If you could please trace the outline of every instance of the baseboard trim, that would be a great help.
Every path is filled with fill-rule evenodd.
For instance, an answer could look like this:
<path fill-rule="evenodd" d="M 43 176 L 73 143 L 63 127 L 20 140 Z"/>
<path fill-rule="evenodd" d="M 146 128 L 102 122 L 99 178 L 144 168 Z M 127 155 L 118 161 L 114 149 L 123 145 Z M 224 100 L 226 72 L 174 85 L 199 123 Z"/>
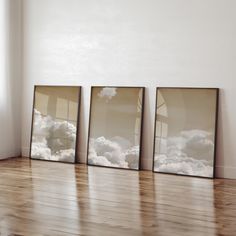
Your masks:
<path fill-rule="evenodd" d="M 15 157 L 19 157 L 21 153 L 19 149 L 18 151 L 11 152 L 1 153 L 0 156 L 0 160 L 8 159 L 11 158 Z"/>
<path fill-rule="evenodd" d="M 216 178 L 221 178 L 232 179 L 236 179 L 236 167 L 222 166 L 216 166 Z"/>

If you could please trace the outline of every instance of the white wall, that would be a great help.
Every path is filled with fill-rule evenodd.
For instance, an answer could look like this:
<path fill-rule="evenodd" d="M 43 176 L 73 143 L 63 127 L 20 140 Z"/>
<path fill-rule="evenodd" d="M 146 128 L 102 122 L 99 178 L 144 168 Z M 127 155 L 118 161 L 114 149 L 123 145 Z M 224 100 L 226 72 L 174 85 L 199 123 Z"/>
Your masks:
<path fill-rule="evenodd" d="M 21 12 L 21 0 L 0 0 L 0 160 L 9 157 L 20 156 L 21 152 L 21 81 Z"/>
<path fill-rule="evenodd" d="M 23 154 L 27 156 L 29 151 L 33 88 L 33 84 L 51 84 L 82 85 L 83 89 L 80 134 L 81 145 L 80 156 L 81 163 L 85 161 L 90 95 L 90 85 L 146 86 L 144 141 L 142 163 L 143 168 L 150 169 L 152 161 L 155 90 L 155 86 L 217 87 L 221 88 L 220 99 L 219 132 L 217 155 L 217 176 L 236 178 L 236 148 L 234 144 L 236 137 L 236 113 L 235 108 L 236 80 L 236 0 L 230 0 L 93 0 L 24 0 L 24 80 L 23 101 L 22 144 Z"/>

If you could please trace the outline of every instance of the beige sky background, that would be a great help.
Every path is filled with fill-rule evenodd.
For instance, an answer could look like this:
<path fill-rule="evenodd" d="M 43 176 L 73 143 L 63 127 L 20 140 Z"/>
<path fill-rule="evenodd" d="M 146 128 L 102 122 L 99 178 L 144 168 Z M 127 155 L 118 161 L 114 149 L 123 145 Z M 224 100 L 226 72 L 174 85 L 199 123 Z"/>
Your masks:
<path fill-rule="evenodd" d="M 142 88 L 110 88 L 103 90 L 103 87 L 94 87 L 92 90 L 92 101 L 91 103 L 92 107 L 91 111 L 90 132 L 90 138 L 96 138 L 102 136 L 108 139 L 118 136 L 126 139 L 130 141 L 132 145 L 139 145 L 140 130 L 141 124 L 141 115 L 142 95 L 143 91 Z"/>
<path fill-rule="evenodd" d="M 41 114 L 46 115 L 50 115 L 52 118 L 57 119 L 61 119 L 70 120 L 75 126 L 77 119 L 78 105 L 79 93 L 80 91 L 78 87 L 68 86 L 37 86 L 35 92 L 35 109 L 37 109 Z"/>
<path fill-rule="evenodd" d="M 213 133 L 215 126 L 216 97 L 217 91 L 212 89 L 167 89 L 163 88 L 158 90 L 157 107 L 162 106 L 162 109 L 159 109 L 157 119 L 162 120 L 168 125 L 168 136 L 175 136 L 179 134 L 182 130 L 198 129 Z"/>

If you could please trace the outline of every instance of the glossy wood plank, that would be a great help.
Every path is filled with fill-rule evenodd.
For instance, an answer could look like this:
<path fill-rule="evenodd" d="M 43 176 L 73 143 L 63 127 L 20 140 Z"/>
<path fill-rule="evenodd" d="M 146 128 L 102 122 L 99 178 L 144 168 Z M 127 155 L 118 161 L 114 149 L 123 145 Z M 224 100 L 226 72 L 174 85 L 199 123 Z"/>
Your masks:
<path fill-rule="evenodd" d="M 0 161 L 0 235 L 74 235 L 156 235 L 161 236 L 172 235 L 187 236 L 236 235 L 236 180 L 226 180 L 220 179 L 214 180 L 159 174 L 148 171 L 142 171 L 138 172 L 80 165 L 75 165 L 38 161 L 25 158 L 18 158 L 9 160 Z"/>

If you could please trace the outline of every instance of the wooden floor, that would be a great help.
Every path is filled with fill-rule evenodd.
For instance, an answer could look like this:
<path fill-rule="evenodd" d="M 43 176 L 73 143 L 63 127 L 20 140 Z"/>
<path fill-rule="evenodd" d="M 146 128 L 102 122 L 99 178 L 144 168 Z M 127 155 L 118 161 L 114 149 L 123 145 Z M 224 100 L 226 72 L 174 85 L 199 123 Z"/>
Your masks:
<path fill-rule="evenodd" d="M 32 161 L 22 158 L 0 161 L 0 236 L 11 235 L 46 235 L 50 236 L 71 235 L 122 235 L 155 235 L 186 236 L 236 235 L 236 180 L 214 180 L 159 174 L 154 174 L 149 171 L 137 171 L 120 170 L 97 167 L 88 167 L 84 165 L 75 165 L 37 161 Z"/>

